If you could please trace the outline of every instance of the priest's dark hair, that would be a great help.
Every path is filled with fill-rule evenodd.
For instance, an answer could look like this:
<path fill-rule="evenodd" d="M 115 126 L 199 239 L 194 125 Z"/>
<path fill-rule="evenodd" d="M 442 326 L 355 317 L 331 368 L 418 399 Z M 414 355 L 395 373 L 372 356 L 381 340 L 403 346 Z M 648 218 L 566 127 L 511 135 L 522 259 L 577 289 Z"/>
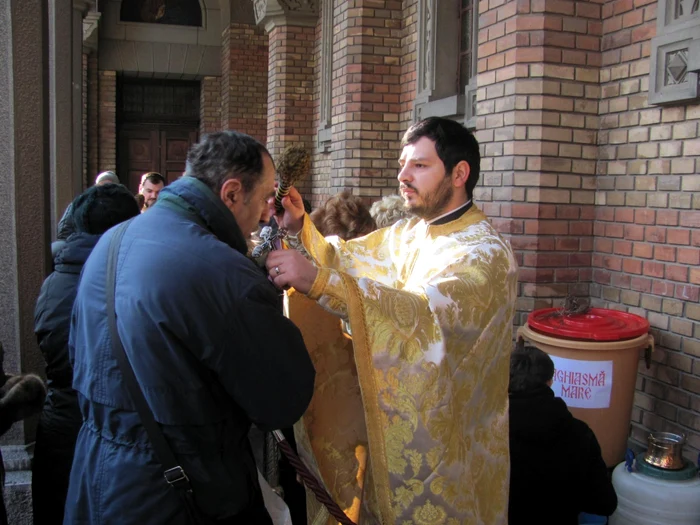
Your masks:
<path fill-rule="evenodd" d="M 468 199 L 472 199 L 474 189 L 479 179 L 480 173 L 480 156 L 478 142 L 471 132 L 461 124 L 453 120 L 440 117 L 429 117 L 411 126 L 404 135 L 401 145 L 414 144 L 424 136 L 434 142 L 437 154 L 445 166 L 446 176 L 450 176 L 455 166 L 462 161 L 466 161 L 470 168 L 470 172 L 465 187 Z"/>

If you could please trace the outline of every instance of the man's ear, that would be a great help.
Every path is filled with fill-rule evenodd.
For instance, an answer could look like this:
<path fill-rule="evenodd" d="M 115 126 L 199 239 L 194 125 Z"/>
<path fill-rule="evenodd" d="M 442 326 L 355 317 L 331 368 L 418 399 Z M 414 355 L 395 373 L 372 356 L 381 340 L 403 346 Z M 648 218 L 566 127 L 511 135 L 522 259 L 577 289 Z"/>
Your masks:
<path fill-rule="evenodd" d="M 463 160 L 457 163 L 453 169 L 452 175 L 453 185 L 456 187 L 461 187 L 465 186 L 470 174 L 470 167 L 467 161 Z"/>
<path fill-rule="evenodd" d="M 235 178 L 231 178 L 224 183 L 220 191 L 220 197 L 224 204 L 230 207 L 243 198 L 243 189 L 240 180 Z"/>

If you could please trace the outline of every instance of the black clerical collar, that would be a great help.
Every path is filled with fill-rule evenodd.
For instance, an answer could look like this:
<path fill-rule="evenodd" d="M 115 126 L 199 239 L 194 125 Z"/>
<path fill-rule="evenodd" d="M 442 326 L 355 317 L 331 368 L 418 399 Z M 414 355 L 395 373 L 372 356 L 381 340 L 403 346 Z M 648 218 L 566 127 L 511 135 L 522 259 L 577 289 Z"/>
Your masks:
<path fill-rule="evenodd" d="M 426 222 L 429 225 L 442 225 L 455 220 L 462 216 L 465 213 L 472 207 L 472 200 L 470 200 L 458 208 L 452 211 Z"/>

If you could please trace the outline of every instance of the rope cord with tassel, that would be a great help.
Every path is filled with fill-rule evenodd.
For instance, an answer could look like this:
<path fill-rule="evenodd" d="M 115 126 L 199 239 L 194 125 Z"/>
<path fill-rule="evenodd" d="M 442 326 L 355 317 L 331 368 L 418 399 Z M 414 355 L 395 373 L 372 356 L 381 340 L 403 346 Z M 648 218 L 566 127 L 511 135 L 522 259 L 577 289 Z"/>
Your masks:
<path fill-rule="evenodd" d="M 332 497 L 321 484 L 310 470 L 306 466 L 295 452 L 280 430 L 276 430 L 272 432 L 277 442 L 279 447 L 304 482 L 308 489 L 312 491 L 317 500 L 324 505 L 330 514 L 340 523 L 344 525 L 356 525 L 343 511 L 337 504 Z"/>

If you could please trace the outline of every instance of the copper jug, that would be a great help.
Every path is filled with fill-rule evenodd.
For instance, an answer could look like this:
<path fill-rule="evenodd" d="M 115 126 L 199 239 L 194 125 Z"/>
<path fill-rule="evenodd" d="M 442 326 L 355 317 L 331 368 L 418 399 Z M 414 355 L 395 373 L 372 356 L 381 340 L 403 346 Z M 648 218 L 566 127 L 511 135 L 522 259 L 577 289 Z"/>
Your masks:
<path fill-rule="evenodd" d="M 685 462 L 682 456 L 682 449 L 686 440 L 684 434 L 677 434 L 666 432 L 654 432 L 649 434 L 648 439 L 648 448 L 644 456 L 644 460 L 651 465 L 664 469 L 673 470 L 681 469 L 685 466 Z"/>

